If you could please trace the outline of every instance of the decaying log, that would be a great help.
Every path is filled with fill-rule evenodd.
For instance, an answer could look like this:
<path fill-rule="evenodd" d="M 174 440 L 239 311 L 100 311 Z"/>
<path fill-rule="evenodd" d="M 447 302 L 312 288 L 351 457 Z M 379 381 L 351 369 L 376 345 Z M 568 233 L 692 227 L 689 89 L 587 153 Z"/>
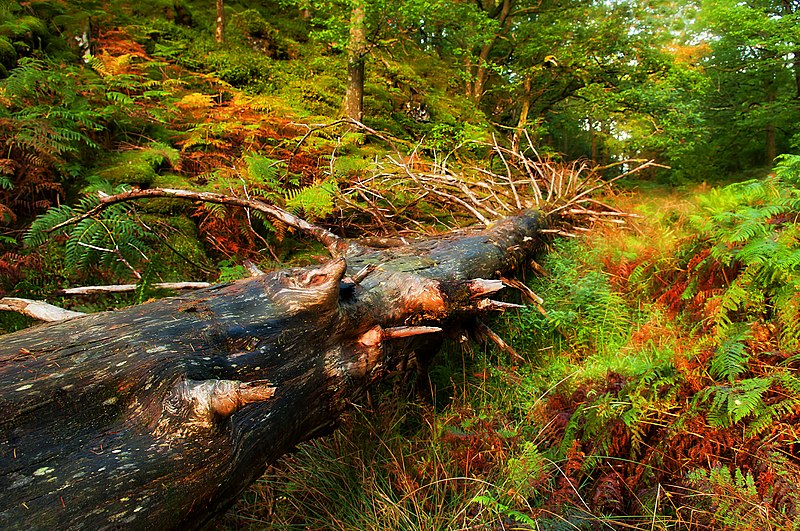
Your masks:
<path fill-rule="evenodd" d="M 501 221 L 480 232 L 466 232 L 379 250 L 319 233 L 337 257 L 317 267 L 279 271 L 117 311 L 82 316 L 63 322 L 43 325 L 0 337 L 0 528 L 100 529 L 104 528 L 161 529 L 198 527 L 231 504 L 245 487 L 259 477 L 265 467 L 301 441 L 332 429 L 349 402 L 358 400 L 370 383 L 401 364 L 411 353 L 423 351 L 482 314 L 506 306 L 489 301 L 504 285 L 499 279 L 527 261 L 538 246 L 541 217 L 531 211 Z"/>

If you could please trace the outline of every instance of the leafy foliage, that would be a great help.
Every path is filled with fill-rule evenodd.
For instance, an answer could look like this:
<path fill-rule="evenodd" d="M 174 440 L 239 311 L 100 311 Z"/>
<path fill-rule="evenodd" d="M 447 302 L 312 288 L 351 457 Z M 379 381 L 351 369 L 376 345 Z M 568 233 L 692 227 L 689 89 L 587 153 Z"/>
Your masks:
<path fill-rule="evenodd" d="M 65 259 L 67 267 L 75 272 L 84 271 L 95 265 L 118 272 L 126 269 L 140 276 L 136 265 L 148 259 L 146 254 L 150 249 L 143 240 L 145 233 L 144 228 L 133 220 L 131 206 L 123 204 L 114 205 L 104 210 L 100 216 L 86 218 L 72 225 L 52 231 L 54 227 L 93 208 L 99 202 L 96 196 L 88 196 L 80 201 L 74 208 L 65 205 L 51 209 L 45 214 L 36 219 L 29 229 L 25 239 L 26 245 L 39 245 L 56 234 L 65 234 L 67 238 Z M 118 192 L 123 190 L 112 190 Z"/>

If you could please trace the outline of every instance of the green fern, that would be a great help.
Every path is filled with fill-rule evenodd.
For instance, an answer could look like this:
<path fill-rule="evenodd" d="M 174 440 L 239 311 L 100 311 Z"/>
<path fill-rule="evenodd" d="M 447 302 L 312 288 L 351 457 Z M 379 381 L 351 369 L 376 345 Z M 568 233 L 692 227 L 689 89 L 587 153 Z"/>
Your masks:
<path fill-rule="evenodd" d="M 735 468 L 733 474 L 728 467 L 718 466 L 708 471 L 700 469 L 690 472 L 687 477 L 687 482 L 701 492 L 709 493 L 706 503 L 713 510 L 713 514 L 719 519 L 719 524 L 730 528 L 771 528 L 771 526 L 764 527 L 765 523 L 760 516 L 760 511 L 753 511 L 751 507 L 759 507 L 763 505 L 755 484 L 755 480 L 751 472 L 744 474 L 739 468 Z"/>
<path fill-rule="evenodd" d="M 800 278 L 800 191 L 795 185 L 800 179 L 800 156 L 782 156 L 774 174 L 766 179 L 735 184 L 704 196 L 704 207 L 711 215 L 712 224 L 701 226 L 701 235 L 707 237 L 713 260 L 738 272 L 725 291 L 716 297 L 717 306 L 714 322 L 721 337 L 727 335 L 730 327 L 757 321 L 772 322 L 780 331 L 779 335 L 783 348 L 792 349 L 800 346 L 800 303 L 797 296 Z M 716 373 L 731 376 L 739 373 L 724 370 L 724 354 L 716 359 Z M 731 345 L 720 345 L 732 362 L 736 354 L 728 349 Z"/>
<path fill-rule="evenodd" d="M 12 149 L 16 148 L 47 161 L 61 163 L 65 155 L 77 153 L 83 150 L 94 150 L 98 147 L 90 135 L 105 128 L 102 113 L 94 109 L 78 90 L 80 84 L 85 89 L 92 89 L 91 85 L 87 86 L 83 78 L 79 83 L 76 78 L 83 75 L 75 68 L 56 65 L 39 60 L 24 58 L 3 83 L 3 94 L 8 103 L 6 114 L 12 127 L 6 142 Z"/>
<path fill-rule="evenodd" d="M 734 382 L 737 377 L 747 371 L 750 354 L 745 342 L 750 338 L 750 333 L 748 328 L 744 326 L 740 326 L 729 330 L 729 335 L 721 340 L 721 342 L 714 357 L 711 361 L 710 370 L 714 376 Z"/>
<path fill-rule="evenodd" d="M 772 378 L 752 378 L 743 380 L 731 386 L 716 386 L 698 394 L 695 399 L 696 402 L 704 402 L 711 398 L 711 403 L 709 407 L 707 417 L 710 425 L 719 428 L 726 428 L 749 417 L 758 419 L 769 412 L 764 401 L 764 395 L 769 389 L 772 384 Z"/>
<path fill-rule="evenodd" d="M 254 154 L 244 155 L 244 159 L 246 166 L 246 175 L 252 183 L 264 186 L 272 190 L 276 190 L 281 187 L 280 178 L 281 170 L 285 168 L 285 162 L 269 158 L 261 155 Z"/>
<path fill-rule="evenodd" d="M 334 208 L 333 199 L 336 189 L 335 184 L 331 179 L 320 184 L 286 192 L 286 206 L 292 211 L 296 213 L 303 213 L 311 220 L 322 218 L 332 213 Z"/>
<path fill-rule="evenodd" d="M 60 234 L 66 235 L 65 260 L 67 268 L 73 272 L 83 272 L 93 266 L 97 266 L 122 274 L 128 274 L 140 264 L 147 261 L 147 254 L 151 249 L 145 241 L 148 233 L 131 215 L 131 206 L 124 204 L 112 205 L 96 216 L 84 219 L 74 224 L 54 230 L 56 226 L 88 211 L 98 204 L 99 200 L 96 195 L 92 194 L 81 199 L 74 208 L 64 205 L 49 209 L 46 213 L 36 218 L 27 232 L 23 242 L 28 246 L 40 245 Z M 119 192 L 125 189 L 121 187 L 112 191 Z"/>

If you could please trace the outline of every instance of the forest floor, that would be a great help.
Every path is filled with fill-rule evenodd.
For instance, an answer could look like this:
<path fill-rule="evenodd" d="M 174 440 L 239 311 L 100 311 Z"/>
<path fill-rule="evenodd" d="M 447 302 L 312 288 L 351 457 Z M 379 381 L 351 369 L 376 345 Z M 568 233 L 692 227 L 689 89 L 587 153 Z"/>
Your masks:
<path fill-rule="evenodd" d="M 540 259 L 544 274 L 530 277 L 527 284 L 545 300 L 541 307 L 506 314 L 493 324 L 523 360 L 497 351 L 450 344 L 420 385 L 397 381 L 380 388 L 368 403 L 357 404 L 336 435 L 304 444 L 269 470 L 216 525 L 222 529 L 796 529 L 800 497 L 795 488 L 800 480 L 797 351 L 782 350 L 778 321 L 767 314 L 739 327 L 722 315 L 733 285 L 750 292 L 738 316 L 771 288 L 736 282 L 747 266 L 730 263 L 717 247 L 724 241 L 720 213 L 754 190 L 696 188 L 679 190 L 644 185 L 640 190 L 617 193 L 605 200 L 641 216 L 624 227 L 598 224 L 588 236 L 576 241 L 557 241 Z"/>

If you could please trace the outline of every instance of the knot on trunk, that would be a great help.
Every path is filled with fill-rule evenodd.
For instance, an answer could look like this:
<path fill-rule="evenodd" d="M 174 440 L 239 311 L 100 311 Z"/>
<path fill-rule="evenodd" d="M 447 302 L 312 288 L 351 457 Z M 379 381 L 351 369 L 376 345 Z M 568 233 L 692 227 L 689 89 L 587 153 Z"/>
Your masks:
<path fill-rule="evenodd" d="M 183 419 L 185 424 L 207 429 L 224 420 L 246 405 L 252 403 L 265 401 L 274 395 L 276 388 L 266 381 L 243 382 L 235 380 L 225 380 L 211 379 L 202 381 L 190 380 L 183 380 L 177 383 L 165 402 L 165 411 Z"/>
<path fill-rule="evenodd" d="M 346 263 L 344 259 L 340 258 L 329 261 L 317 268 L 296 270 L 278 273 L 278 279 L 279 289 L 271 296 L 275 302 L 293 313 L 306 310 L 320 308 L 334 308 L 339 298 L 340 283 L 346 272 Z"/>

